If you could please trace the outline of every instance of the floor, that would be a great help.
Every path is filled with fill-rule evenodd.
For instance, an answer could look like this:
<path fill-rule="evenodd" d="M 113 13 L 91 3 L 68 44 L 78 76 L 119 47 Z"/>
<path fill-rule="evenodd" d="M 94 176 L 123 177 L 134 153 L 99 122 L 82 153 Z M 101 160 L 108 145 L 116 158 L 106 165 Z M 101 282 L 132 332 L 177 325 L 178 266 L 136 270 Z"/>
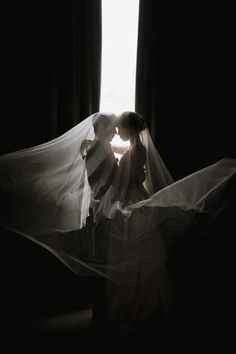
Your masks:
<path fill-rule="evenodd" d="M 165 354 L 190 354 L 215 353 L 217 348 L 219 353 L 226 354 L 231 353 L 225 336 L 221 333 L 221 338 L 219 333 L 213 333 L 213 329 L 209 328 L 208 333 L 205 328 L 197 330 L 197 326 L 194 326 L 190 323 L 178 323 L 174 318 L 168 328 L 163 329 L 157 327 L 145 333 L 141 333 L 118 338 L 112 337 L 108 332 L 102 328 L 91 328 L 90 324 L 92 313 L 90 308 L 86 308 L 76 311 L 47 317 L 37 321 L 25 321 L 21 318 L 9 320 L 5 327 L 6 331 L 5 336 L 4 349 L 1 353 L 8 354 L 52 354 L 56 353 L 71 354 L 88 354 L 92 353 L 99 354 L 116 354 L 120 353 L 139 354 L 152 354 L 156 353 Z"/>
<path fill-rule="evenodd" d="M 74 276 L 61 265 L 46 253 L 40 252 L 39 256 L 30 249 L 26 253 L 28 243 L 23 244 L 24 253 L 19 252 L 20 246 L 14 248 L 15 252 L 12 256 L 13 261 L 5 263 L 7 267 L 7 277 L 1 282 L 1 293 L 6 296 L 1 302 L 1 320 L 3 339 L 0 343 L 0 349 L 3 354 L 114 354 L 122 353 L 137 354 L 209 354 L 213 353 L 230 354 L 234 353 L 231 347 L 233 314 L 232 309 L 232 291 L 230 287 L 235 276 L 228 255 L 228 248 L 231 243 L 228 236 L 227 242 L 222 243 L 222 239 L 226 239 L 226 233 L 216 236 L 192 239 L 183 249 L 181 244 L 173 257 L 170 270 L 175 284 L 176 306 L 169 324 L 165 329 L 155 325 L 144 333 L 133 334 L 125 337 L 112 337 L 109 330 L 98 326 L 94 328 L 90 326 L 92 314 L 91 307 L 87 303 L 88 295 L 96 292 L 100 283 L 95 279 L 89 281 L 80 279 Z M 10 249 L 13 240 L 9 238 L 10 242 L 5 249 Z M 14 245 L 18 246 L 16 238 Z M 235 311 L 235 299 L 233 303 Z"/>

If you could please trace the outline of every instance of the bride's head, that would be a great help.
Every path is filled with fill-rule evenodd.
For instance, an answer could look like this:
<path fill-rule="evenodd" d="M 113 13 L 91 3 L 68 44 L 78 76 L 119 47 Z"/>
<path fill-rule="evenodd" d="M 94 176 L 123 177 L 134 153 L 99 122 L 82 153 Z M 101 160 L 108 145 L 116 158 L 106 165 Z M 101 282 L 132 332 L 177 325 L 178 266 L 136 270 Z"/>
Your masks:
<path fill-rule="evenodd" d="M 139 114 L 135 112 L 130 111 L 126 111 L 121 114 L 118 120 L 117 126 L 119 135 L 120 135 L 121 139 L 125 141 L 130 140 L 131 144 L 135 144 L 140 141 L 139 135 L 141 131 L 143 131 L 146 127 L 146 125 L 143 117 Z"/>

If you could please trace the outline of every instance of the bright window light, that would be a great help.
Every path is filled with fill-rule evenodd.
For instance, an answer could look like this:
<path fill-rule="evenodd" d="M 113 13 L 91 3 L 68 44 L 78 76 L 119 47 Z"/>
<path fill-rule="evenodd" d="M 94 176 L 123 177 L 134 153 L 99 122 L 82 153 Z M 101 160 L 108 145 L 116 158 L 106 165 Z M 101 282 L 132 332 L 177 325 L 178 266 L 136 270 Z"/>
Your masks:
<path fill-rule="evenodd" d="M 112 140 L 111 142 L 111 146 L 114 154 L 117 159 L 120 160 L 121 156 L 127 151 L 130 146 L 130 141 L 123 141 L 117 133 Z"/>
<path fill-rule="evenodd" d="M 100 111 L 105 112 L 112 112 L 116 114 L 129 110 L 134 110 L 135 96 L 135 86 L 136 64 L 138 24 L 139 0 L 102 0 L 102 67 L 101 90 Z"/>

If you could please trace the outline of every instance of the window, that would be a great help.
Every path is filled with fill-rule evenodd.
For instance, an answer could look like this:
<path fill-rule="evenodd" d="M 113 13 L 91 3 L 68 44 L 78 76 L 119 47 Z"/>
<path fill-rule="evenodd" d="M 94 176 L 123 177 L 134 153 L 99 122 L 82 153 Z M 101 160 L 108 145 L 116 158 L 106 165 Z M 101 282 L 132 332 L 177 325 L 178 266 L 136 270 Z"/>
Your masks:
<path fill-rule="evenodd" d="M 139 0 L 102 0 L 102 66 L 101 89 L 100 111 L 107 112 L 113 112 L 117 114 L 123 111 L 130 110 L 134 110 L 135 98 L 135 85 L 136 63 L 137 48 L 138 22 Z"/>

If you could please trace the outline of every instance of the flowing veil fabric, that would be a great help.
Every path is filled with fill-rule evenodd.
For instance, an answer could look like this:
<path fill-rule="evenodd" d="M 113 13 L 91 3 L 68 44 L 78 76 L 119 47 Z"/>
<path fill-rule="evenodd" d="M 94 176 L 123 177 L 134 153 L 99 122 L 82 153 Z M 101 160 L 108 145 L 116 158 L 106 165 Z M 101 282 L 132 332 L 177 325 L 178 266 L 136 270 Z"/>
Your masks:
<path fill-rule="evenodd" d="M 165 245 L 166 239 L 173 241 L 191 225 L 199 214 L 205 222 L 201 226 L 201 217 L 196 226 L 200 228 L 212 224 L 222 215 L 231 198 L 230 218 L 235 218 L 235 198 L 232 203 L 232 195 L 227 186 L 235 186 L 236 166 L 236 159 L 223 159 L 178 181 L 174 182 L 152 142 L 150 135 L 146 127 L 139 134 L 143 149 L 132 155 L 132 150 L 127 151 L 118 163 L 112 152 L 110 144 L 101 139 L 96 139 L 95 122 L 104 117 L 115 120 L 112 114 L 97 113 L 89 117 L 60 137 L 41 145 L 0 156 L 0 182 L 1 212 L 0 221 L 3 226 L 20 234 L 48 249 L 76 274 L 87 276 L 97 274 L 110 280 L 107 292 L 109 305 L 108 315 L 109 321 L 120 328 L 131 328 L 149 321 L 158 306 L 170 307 L 170 288 L 166 275 L 167 251 Z M 141 173 L 134 161 L 139 160 L 142 152 L 145 168 L 144 174 L 137 186 L 137 177 Z"/>

